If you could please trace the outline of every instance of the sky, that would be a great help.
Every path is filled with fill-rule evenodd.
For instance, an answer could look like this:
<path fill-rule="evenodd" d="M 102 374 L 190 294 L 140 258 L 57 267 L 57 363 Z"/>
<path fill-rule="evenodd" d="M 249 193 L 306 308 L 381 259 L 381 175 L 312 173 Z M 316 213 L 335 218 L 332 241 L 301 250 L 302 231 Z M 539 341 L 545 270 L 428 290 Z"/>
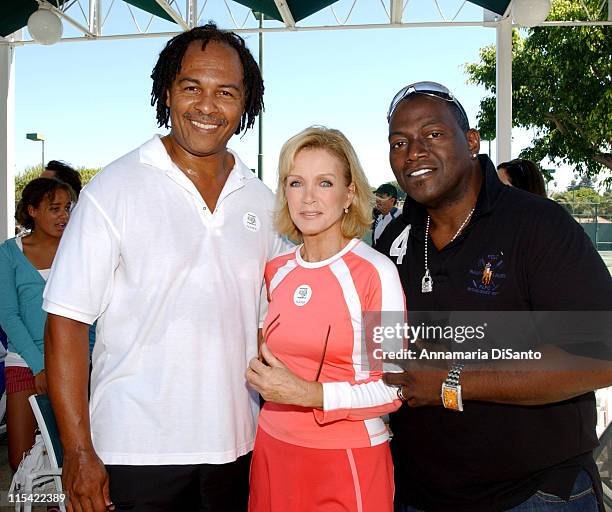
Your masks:
<path fill-rule="evenodd" d="M 388 161 L 386 110 L 393 96 L 403 85 L 420 80 L 433 80 L 445 84 L 463 104 L 473 126 L 485 89 L 467 83 L 464 64 L 478 61 L 479 48 L 495 43 L 495 29 L 479 27 L 446 27 L 442 28 L 407 28 L 271 33 L 264 34 L 265 111 L 263 121 L 264 147 L 264 182 L 274 190 L 276 185 L 278 154 L 286 139 L 310 125 L 324 125 L 342 130 L 353 144 L 372 186 L 394 179 Z M 51 46 L 29 45 L 18 47 L 15 53 L 15 173 L 41 162 L 41 143 L 26 140 L 25 133 L 38 132 L 45 136 L 45 160 L 59 159 L 78 167 L 104 166 L 148 140 L 154 133 L 165 134 L 167 130 L 157 127 L 154 109 L 150 106 L 151 71 L 168 37 L 145 39 L 59 43 Z M 383 2 L 372 0 L 341 0 L 335 4 L 336 13 L 343 22 L 354 3 L 348 24 L 385 21 Z M 256 127 L 241 137 L 234 136 L 229 144 L 249 167 L 256 169 L 258 132 Z M 104 27 L 105 34 L 135 30 L 130 14 L 124 2 L 115 2 Z M 407 3 L 404 21 L 440 20 L 433 0 L 414 0 Z M 232 28 L 234 24 L 225 4 L 218 0 L 208 0 L 199 22 L 213 19 L 221 28 Z M 239 24 L 257 25 L 246 8 L 228 1 Z M 512 157 L 530 142 L 530 132 L 514 130 Z M 328 9 L 299 23 L 305 25 L 332 24 L 333 13 Z M 482 20 L 482 9 L 467 3 L 457 20 Z M 463 2 L 456 0 L 438 0 L 445 17 L 452 18 Z M 555 188 L 565 188 L 573 176 L 565 169 L 557 173 Z M 247 45 L 258 60 L 258 34 L 244 34 Z M 152 26 L 155 31 L 176 30 L 176 25 L 155 19 Z M 144 27 L 150 16 L 133 7 L 137 21 Z M 75 29 L 64 22 L 64 36 L 77 36 Z M 84 23 L 80 10 L 71 8 L 68 13 Z M 489 143 L 484 141 L 480 152 L 488 152 Z M 103 10 L 107 13 L 110 2 L 103 0 Z M 274 21 L 267 26 L 280 26 Z"/>

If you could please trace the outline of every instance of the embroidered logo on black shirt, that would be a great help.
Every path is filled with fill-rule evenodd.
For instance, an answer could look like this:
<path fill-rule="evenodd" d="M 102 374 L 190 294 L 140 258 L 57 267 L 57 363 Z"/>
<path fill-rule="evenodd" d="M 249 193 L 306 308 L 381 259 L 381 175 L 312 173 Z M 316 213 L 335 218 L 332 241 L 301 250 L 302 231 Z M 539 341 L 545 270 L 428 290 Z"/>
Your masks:
<path fill-rule="evenodd" d="M 503 252 L 498 254 L 488 254 L 480 257 L 475 264 L 469 271 L 470 280 L 466 290 L 469 292 L 482 295 L 495 296 L 499 294 L 502 285 L 506 278 L 506 274 L 504 270 Z"/>

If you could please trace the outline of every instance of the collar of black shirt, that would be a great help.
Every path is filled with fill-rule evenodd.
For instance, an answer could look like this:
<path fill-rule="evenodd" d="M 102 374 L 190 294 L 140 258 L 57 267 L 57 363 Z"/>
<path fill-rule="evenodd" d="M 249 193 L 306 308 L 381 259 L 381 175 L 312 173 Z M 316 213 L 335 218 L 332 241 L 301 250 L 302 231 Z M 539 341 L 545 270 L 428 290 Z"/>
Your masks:
<path fill-rule="evenodd" d="M 478 218 L 487 214 L 492 211 L 495 205 L 504 189 L 505 185 L 499 180 L 496 169 L 493 163 L 486 154 L 479 154 L 478 158 L 483 174 L 483 181 L 472 218 L 472 222 Z M 413 228 L 418 232 L 425 226 L 427 215 L 425 207 L 413 200 L 410 196 L 406 196 L 402 216 L 406 224 L 411 224 Z"/>

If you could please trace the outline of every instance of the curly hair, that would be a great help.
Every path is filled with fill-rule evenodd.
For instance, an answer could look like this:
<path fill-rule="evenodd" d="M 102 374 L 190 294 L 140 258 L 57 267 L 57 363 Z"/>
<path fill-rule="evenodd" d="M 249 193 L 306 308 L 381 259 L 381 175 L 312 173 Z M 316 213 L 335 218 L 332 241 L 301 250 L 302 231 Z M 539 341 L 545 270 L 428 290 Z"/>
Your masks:
<path fill-rule="evenodd" d="M 228 45 L 238 53 L 243 69 L 243 83 L 246 93 L 244 110 L 238 127 L 235 133 L 240 134 L 243 130 L 253 127 L 256 118 L 264 108 L 263 101 L 264 85 L 260 70 L 250 51 L 246 46 L 243 38 L 232 32 L 218 29 L 215 23 L 210 22 L 203 26 L 194 28 L 178 35 L 170 40 L 160 54 L 151 76 L 153 83 L 151 95 L 151 105 L 155 107 L 158 126 L 169 128 L 170 110 L 166 104 L 167 93 L 180 70 L 184 55 L 189 45 L 195 41 L 201 41 L 203 51 L 211 41 Z"/>
<path fill-rule="evenodd" d="M 22 196 L 16 207 L 15 216 L 16 221 L 26 229 L 31 230 L 35 228 L 35 221 L 28 211 L 29 205 L 37 209 L 45 197 L 52 202 L 58 190 L 65 190 L 73 202 L 76 200 L 76 195 L 72 188 L 66 183 L 55 178 L 37 178 L 29 182 L 22 191 Z"/>

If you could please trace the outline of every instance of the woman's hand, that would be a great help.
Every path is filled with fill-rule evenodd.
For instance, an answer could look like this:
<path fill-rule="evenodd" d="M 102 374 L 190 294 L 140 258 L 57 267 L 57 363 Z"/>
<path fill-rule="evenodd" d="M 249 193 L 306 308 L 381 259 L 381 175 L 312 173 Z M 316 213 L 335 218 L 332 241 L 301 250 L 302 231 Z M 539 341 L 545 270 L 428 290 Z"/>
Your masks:
<path fill-rule="evenodd" d="M 260 346 L 261 361 L 254 357 L 250 362 L 246 374 L 246 379 L 253 388 L 260 393 L 265 400 L 280 404 L 286 404 L 312 408 L 323 408 L 323 394 L 322 385 L 317 382 L 310 382 L 300 378 L 292 372 L 278 359 L 274 356 L 265 343 Z"/>
<path fill-rule="evenodd" d="M 47 387 L 46 374 L 44 369 L 37 374 L 36 374 L 34 378 L 35 384 L 35 389 L 37 394 L 47 394 Z"/>

